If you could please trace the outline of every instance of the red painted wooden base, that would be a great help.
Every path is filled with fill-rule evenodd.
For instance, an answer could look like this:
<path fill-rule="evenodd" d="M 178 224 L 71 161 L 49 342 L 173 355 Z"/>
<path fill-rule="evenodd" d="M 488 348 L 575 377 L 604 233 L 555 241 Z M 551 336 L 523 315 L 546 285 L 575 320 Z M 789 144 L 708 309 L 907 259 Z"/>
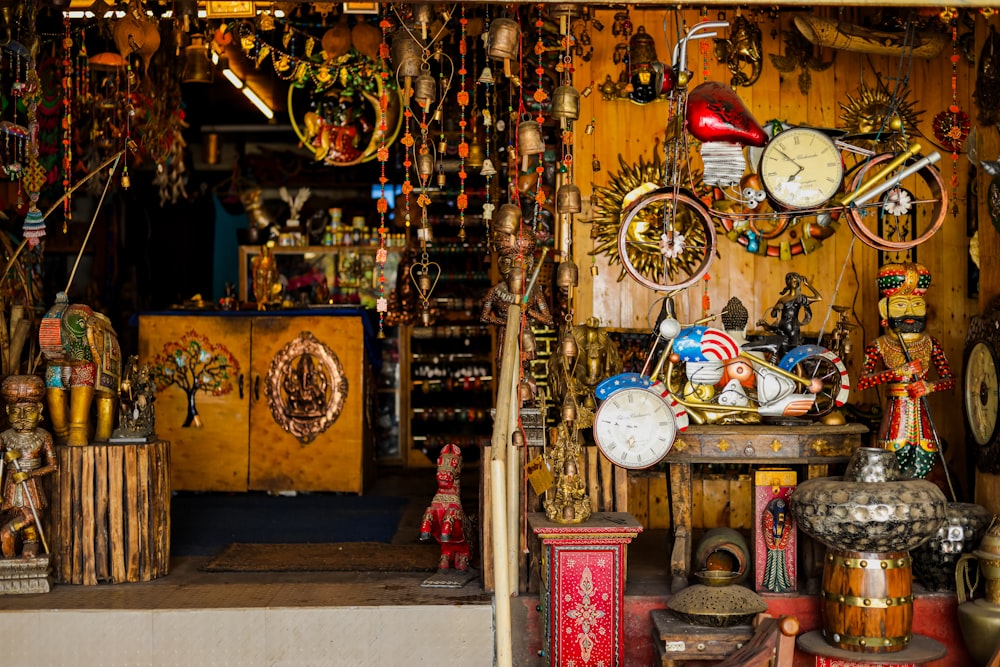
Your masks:
<path fill-rule="evenodd" d="M 595 513 L 588 521 L 578 524 L 559 524 L 548 521 L 544 514 L 531 513 L 527 516 L 529 525 L 542 542 L 543 552 L 542 584 L 540 597 L 544 610 L 545 633 L 543 649 L 549 665 L 560 667 L 568 665 L 606 667 L 633 664 L 622 660 L 625 635 L 623 619 L 626 553 L 626 546 L 642 530 L 642 526 L 628 513 Z"/>

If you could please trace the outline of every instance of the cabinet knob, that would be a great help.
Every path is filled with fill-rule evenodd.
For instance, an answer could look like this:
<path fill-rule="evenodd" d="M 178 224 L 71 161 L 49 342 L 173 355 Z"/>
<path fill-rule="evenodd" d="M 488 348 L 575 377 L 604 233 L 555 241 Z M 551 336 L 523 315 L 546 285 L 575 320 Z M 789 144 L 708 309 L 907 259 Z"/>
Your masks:
<path fill-rule="evenodd" d="M 244 382 L 245 376 L 241 373 L 238 379 L 238 388 L 239 398 L 242 400 L 244 397 Z"/>
<path fill-rule="evenodd" d="M 257 375 L 254 379 L 254 400 L 259 402 L 259 393 L 260 375 Z"/>

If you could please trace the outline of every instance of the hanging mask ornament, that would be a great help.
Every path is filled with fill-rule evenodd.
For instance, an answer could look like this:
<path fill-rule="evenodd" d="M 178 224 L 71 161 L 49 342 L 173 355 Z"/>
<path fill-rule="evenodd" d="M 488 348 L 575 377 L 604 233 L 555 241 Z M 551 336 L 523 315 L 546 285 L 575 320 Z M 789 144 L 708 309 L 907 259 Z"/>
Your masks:
<path fill-rule="evenodd" d="M 715 39 L 715 55 L 719 61 L 725 63 L 732 75 L 730 83 L 733 87 L 742 86 L 752 86 L 758 79 L 762 70 L 762 35 L 759 27 L 739 14 L 733 21 L 729 39 Z"/>

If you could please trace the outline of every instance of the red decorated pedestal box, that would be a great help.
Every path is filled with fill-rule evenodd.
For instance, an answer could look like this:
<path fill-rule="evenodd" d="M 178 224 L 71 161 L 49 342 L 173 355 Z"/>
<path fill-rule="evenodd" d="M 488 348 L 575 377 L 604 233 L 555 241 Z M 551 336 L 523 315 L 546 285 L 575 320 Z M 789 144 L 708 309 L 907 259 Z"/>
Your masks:
<path fill-rule="evenodd" d="M 752 523 L 754 558 L 755 587 L 758 592 L 786 593 L 796 591 L 797 534 L 789 505 L 789 497 L 795 489 L 797 482 L 796 472 L 789 469 L 771 469 L 765 468 L 754 471 L 754 519 Z"/>
<path fill-rule="evenodd" d="M 545 654 L 551 666 L 608 667 L 622 665 L 624 633 L 623 610 L 626 569 L 626 547 L 642 530 L 642 526 L 628 513 L 594 513 L 588 521 L 578 524 L 560 524 L 549 521 L 543 513 L 528 514 L 529 525 L 542 542 L 543 563 L 540 599 L 543 605 Z"/>

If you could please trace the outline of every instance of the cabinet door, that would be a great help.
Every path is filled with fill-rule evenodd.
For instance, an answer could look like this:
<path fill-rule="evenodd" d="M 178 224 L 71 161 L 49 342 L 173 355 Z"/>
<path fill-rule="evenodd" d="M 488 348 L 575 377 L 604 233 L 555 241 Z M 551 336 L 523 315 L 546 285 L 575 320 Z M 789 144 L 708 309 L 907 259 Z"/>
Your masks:
<path fill-rule="evenodd" d="M 155 408 L 157 436 L 170 442 L 172 489 L 177 490 L 246 491 L 248 478 L 247 447 L 249 397 L 245 383 L 249 377 L 251 319 L 244 317 L 185 315 L 142 315 L 139 326 L 139 354 L 141 363 L 149 364 L 158 381 Z"/>
<path fill-rule="evenodd" d="M 373 457 L 366 414 L 368 410 L 364 329 L 361 318 L 357 316 L 262 316 L 254 318 L 252 340 L 252 397 L 250 439 L 250 488 L 271 491 L 295 490 L 363 492 L 364 478 Z"/>

